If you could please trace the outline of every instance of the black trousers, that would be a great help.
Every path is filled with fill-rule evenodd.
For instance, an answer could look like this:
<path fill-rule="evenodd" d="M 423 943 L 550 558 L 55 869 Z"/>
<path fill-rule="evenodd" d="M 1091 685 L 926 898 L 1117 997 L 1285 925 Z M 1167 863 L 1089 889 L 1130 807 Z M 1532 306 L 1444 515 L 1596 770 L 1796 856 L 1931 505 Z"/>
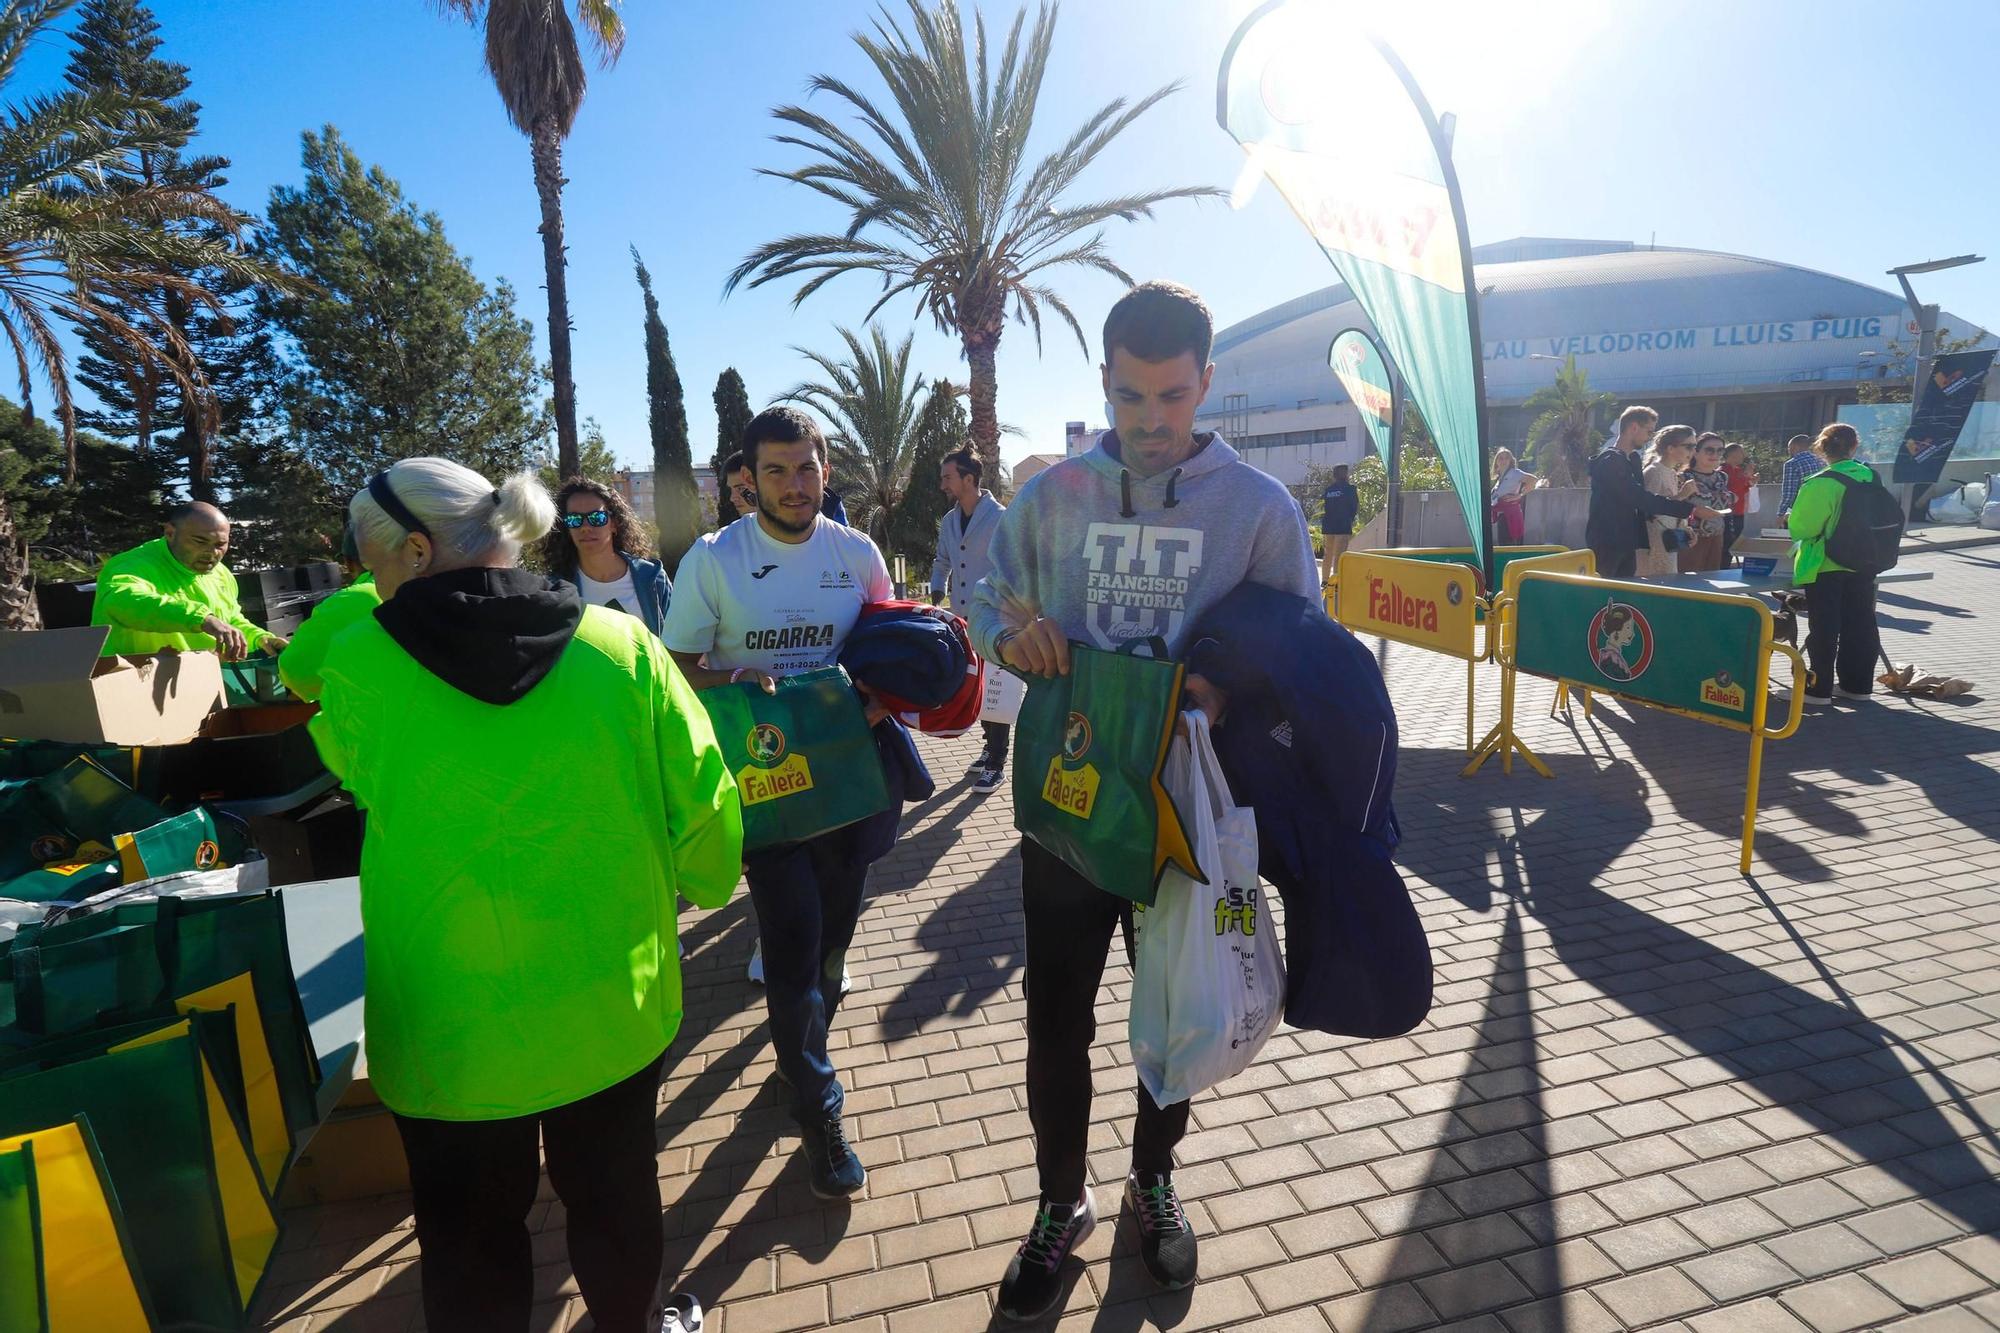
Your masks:
<path fill-rule="evenodd" d="M 1009 753 L 1010 725 L 1005 723 L 981 722 L 985 743 L 985 754 L 999 765 L 1003 767 Z"/>
<path fill-rule="evenodd" d="M 1129 955 L 1131 940 L 1130 905 L 1090 883 L 1033 840 L 1021 841 L 1023 899 L 1026 937 L 1027 1091 L 1042 1197 L 1057 1204 L 1075 1203 L 1084 1192 L 1092 1087 L 1090 1050 L 1095 1034 L 1094 1007 L 1114 928 L 1123 927 Z M 1138 1106 L 1133 1135 L 1132 1167 L 1138 1171 L 1171 1172 L 1174 1148 L 1187 1133 L 1189 1102 L 1161 1108 L 1137 1081 Z"/>
<path fill-rule="evenodd" d="M 1636 576 L 1638 551 L 1634 549 L 1609 550 L 1593 548 L 1598 577 L 1630 580 Z"/>
<path fill-rule="evenodd" d="M 656 1326 L 664 1238 L 656 1160 L 655 1123 L 663 1054 L 635 1074 L 588 1098 L 538 1114 L 501 1120 L 460 1122 L 394 1116 L 410 1166 L 426 1328 L 432 1333 L 522 1333 L 529 1328 L 532 1291 L 531 1239 L 525 1222 L 538 1194 L 538 1140 L 554 1190 L 566 1207 L 569 1257 L 581 1292 L 601 1333 L 640 1333 Z"/>
<path fill-rule="evenodd" d="M 1879 631 L 1875 616 L 1876 584 L 1873 576 L 1851 572 L 1822 571 L 1804 588 L 1809 624 L 1805 647 L 1808 669 L 1808 691 L 1819 695 L 1830 694 L 1834 684 L 1851 693 L 1872 692 L 1874 665 L 1879 649 Z"/>
<path fill-rule="evenodd" d="M 1746 516 L 1739 513 L 1732 513 L 1725 516 L 1724 523 L 1723 546 L 1724 568 L 1728 568 L 1733 558 L 1733 545 L 1741 536 L 1745 529 Z"/>

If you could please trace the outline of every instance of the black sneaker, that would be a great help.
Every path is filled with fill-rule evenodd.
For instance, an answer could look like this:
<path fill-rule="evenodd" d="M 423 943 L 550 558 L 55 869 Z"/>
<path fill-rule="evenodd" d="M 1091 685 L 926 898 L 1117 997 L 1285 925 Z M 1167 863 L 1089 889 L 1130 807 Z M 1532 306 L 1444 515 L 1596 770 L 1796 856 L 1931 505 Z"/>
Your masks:
<path fill-rule="evenodd" d="M 1062 1263 L 1089 1235 L 1097 1222 L 1092 1199 L 1087 1186 L 1079 1203 L 1066 1206 L 1053 1205 L 1043 1199 L 1027 1237 L 1009 1264 L 999 1288 L 998 1311 L 1002 1317 L 1016 1321 L 1032 1321 L 1047 1313 L 1061 1297 L 1062 1287 L 1059 1272 Z"/>
<path fill-rule="evenodd" d="M 1197 1273 L 1197 1242 L 1180 1202 L 1170 1174 L 1135 1171 L 1128 1179 L 1125 1195 L 1126 1208 L 1137 1215 L 1141 1230 L 1141 1256 L 1146 1269 L 1161 1286 L 1174 1291 L 1194 1283 Z"/>
<path fill-rule="evenodd" d="M 866 1172 L 847 1142 L 841 1116 L 835 1114 L 803 1126 L 803 1147 L 809 1162 L 812 1191 L 821 1199 L 836 1199 L 849 1196 L 860 1190 L 866 1182 Z"/>
<path fill-rule="evenodd" d="M 975 770 L 971 786 L 973 792 L 988 793 L 997 790 L 1004 782 L 1004 769 L 996 763 Z"/>

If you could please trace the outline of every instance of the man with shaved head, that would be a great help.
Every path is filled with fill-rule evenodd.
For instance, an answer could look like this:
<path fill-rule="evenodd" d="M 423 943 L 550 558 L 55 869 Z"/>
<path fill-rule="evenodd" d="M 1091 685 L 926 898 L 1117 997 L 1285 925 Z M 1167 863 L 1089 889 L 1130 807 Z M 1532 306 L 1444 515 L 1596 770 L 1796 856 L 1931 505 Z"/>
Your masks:
<path fill-rule="evenodd" d="M 281 652 L 287 641 L 250 623 L 242 613 L 235 578 L 223 563 L 230 537 L 229 519 L 213 504 L 196 502 L 177 505 L 167 513 L 163 536 L 110 558 L 98 573 L 91 623 L 113 627 L 103 650 L 105 655 L 147 655 L 165 650 L 218 652 L 225 661 L 239 660 L 258 649 Z"/>

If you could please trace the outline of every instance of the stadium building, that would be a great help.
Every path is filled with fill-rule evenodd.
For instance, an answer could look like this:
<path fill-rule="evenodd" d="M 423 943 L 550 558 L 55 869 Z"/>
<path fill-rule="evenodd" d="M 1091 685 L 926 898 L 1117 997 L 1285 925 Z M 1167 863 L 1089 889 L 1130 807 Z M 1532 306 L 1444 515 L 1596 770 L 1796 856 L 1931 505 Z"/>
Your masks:
<path fill-rule="evenodd" d="M 1826 425 L 1869 381 L 1908 383 L 1915 340 L 1914 324 L 1901 295 L 1788 264 L 1706 251 L 1583 240 L 1523 238 L 1473 248 L 1491 443 L 1521 451 L 1533 418 L 1524 400 L 1553 381 L 1563 358 L 1574 355 L 1594 389 L 1653 406 L 1667 423 L 1685 423 L 1740 439 L 1758 436 L 1779 441 Z M 1354 464 L 1368 447 L 1360 418 L 1327 365 L 1330 344 L 1347 327 L 1373 329 L 1344 285 L 1332 285 L 1219 331 L 1213 355 L 1217 370 L 1198 425 L 1219 430 L 1255 465 L 1289 483 L 1302 478 L 1308 465 Z M 1984 329 L 1948 311 L 1940 316 L 1940 333 L 1962 338 Z"/>

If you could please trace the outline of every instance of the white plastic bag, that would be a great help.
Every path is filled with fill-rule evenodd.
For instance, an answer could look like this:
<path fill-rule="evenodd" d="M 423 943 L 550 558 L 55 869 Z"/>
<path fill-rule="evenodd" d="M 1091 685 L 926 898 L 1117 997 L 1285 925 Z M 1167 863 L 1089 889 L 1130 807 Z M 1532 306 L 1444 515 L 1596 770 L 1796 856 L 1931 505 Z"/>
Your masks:
<path fill-rule="evenodd" d="M 1137 913 L 1135 984 L 1129 1011 L 1128 1036 L 1141 1082 L 1160 1107 L 1176 1104 L 1247 1069 L 1282 1018 L 1285 981 L 1281 949 L 1266 909 L 1258 876 L 1258 844 L 1253 810 L 1234 804 L 1211 741 L 1206 715 L 1194 710 L 1185 715 L 1190 738 L 1172 745 L 1163 778 L 1188 830 L 1198 863 L 1210 873 L 1206 886 L 1169 866 L 1153 907 Z"/>
<path fill-rule="evenodd" d="M 1753 515 L 1761 512 L 1760 488 L 1753 484 L 1746 492 L 1744 511 L 1745 515 Z"/>
<path fill-rule="evenodd" d="M 1954 486 L 1929 498 L 1927 508 L 1928 517 L 1932 522 L 1956 525 L 1971 525 L 1976 523 L 1980 516 L 1979 511 L 1971 508 L 1965 502 L 1962 486 Z"/>
<path fill-rule="evenodd" d="M 993 662 L 987 662 L 983 698 L 979 721 L 1010 725 L 1015 723 L 1025 697 L 1026 683 L 1021 677 Z"/>

